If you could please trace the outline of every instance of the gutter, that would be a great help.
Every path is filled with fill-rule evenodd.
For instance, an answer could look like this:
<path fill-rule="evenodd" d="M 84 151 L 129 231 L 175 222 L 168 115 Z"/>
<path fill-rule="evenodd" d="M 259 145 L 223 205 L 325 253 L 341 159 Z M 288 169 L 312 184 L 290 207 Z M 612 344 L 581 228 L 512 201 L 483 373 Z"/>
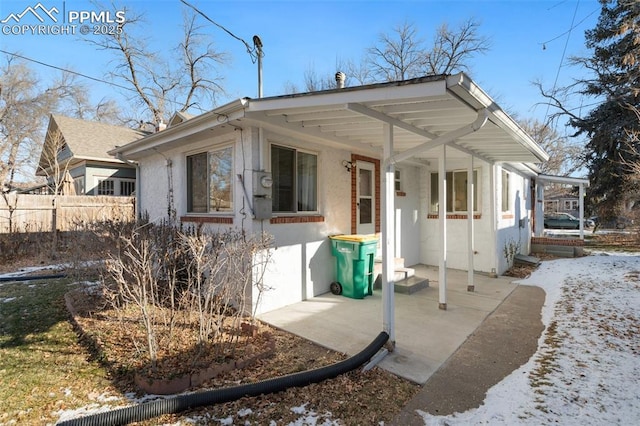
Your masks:
<path fill-rule="evenodd" d="M 171 136 L 201 125 L 212 127 L 231 121 L 230 115 L 244 110 L 250 102 L 250 98 L 241 98 L 215 109 L 192 118 L 184 122 L 149 135 L 112 150 L 107 153 L 118 158 L 118 154 L 126 155 L 126 153 L 136 150 L 151 149 L 161 144 L 163 140 Z"/>
<path fill-rule="evenodd" d="M 511 133 L 515 140 L 537 157 L 542 162 L 549 160 L 549 155 L 524 131 L 520 125 L 498 106 L 496 102 L 464 73 L 460 73 L 446 77 L 446 83 L 447 89 L 464 101 L 468 101 L 464 95 L 470 96 L 479 104 L 471 106 L 476 109 L 485 108 L 491 113 L 491 119 L 495 124 Z"/>

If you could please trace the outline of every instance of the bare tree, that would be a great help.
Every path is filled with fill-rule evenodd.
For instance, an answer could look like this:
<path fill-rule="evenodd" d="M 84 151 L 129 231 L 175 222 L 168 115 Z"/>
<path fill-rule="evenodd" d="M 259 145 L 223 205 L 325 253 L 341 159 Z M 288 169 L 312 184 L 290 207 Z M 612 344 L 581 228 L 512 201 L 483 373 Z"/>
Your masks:
<path fill-rule="evenodd" d="M 359 85 L 373 84 L 375 80 L 372 70 L 368 67 L 365 58 L 359 62 L 349 61 L 345 64 L 345 72 L 347 77 L 347 81 L 346 86 L 350 82 L 355 82 Z"/>
<path fill-rule="evenodd" d="M 56 110 L 71 91 L 70 87 L 76 83 L 68 76 L 63 75 L 48 86 L 43 86 L 36 75 L 24 62 L 16 60 L 12 57 L 8 57 L 0 69 L 0 185 L 11 187 L 20 175 L 29 176 L 34 172 L 30 168 L 36 166 L 32 162 L 38 155 L 42 141 L 42 135 L 49 113 Z"/>
<path fill-rule="evenodd" d="M 218 94 L 223 92 L 221 84 L 222 78 L 215 73 L 216 67 L 226 61 L 226 55 L 215 50 L 213 45 L 200 31 L 201 27 L 195 24 L 195 13 L 185 12 L 183 23 L 183 39 L 174 50 L 175 58 L 164 57 L 162 53 L 153 51 L 146 39 L 137 32 L 144 23 L 143 15 L 127 10 L 126 21 L 121 24 L 118 31 L 91 42 L 100 49 L 108 51 L 114 55 L 114 68 L 109 74 L 113 80 L 123 82 L 134 93 L 129 100 L 144 108 L 152 122 L 157 124 L 167 119 L 171 111 L 184 111 L 203 102 L 203 108 L 214 104 Z"/>
<path fill-rule="evenodd" d="M 469 19 L 461 24 L 456 30 L 451 30 L 446 23 L 441 25 L 437 31 L 431 48 L 426 47 L 424 41 L 418 37 L 418 32 L 415 25 L 407 22 L 394 28 L 391 33 L 380 34 L 377 44 L 367 50 L 366 63 L 371 74 L 379 81 L 392 81 L 418 77 L 424 75 L 448 74 L 458 71 L 468 71 L 470 67 L 469 61 L 476 55 L 486 53 L 490 47 L 489 39 L 479 34 L 479 23 L 473 19 Z"/>
<path fill-rule="evenodd" d="M 530 119 L 520 123 L 527 133 L 531 135 L 536 142 L 548 153 L 550 157 L 548 161 L 540 165 L 542 173 L 563 176 L 568 176 L 581 168 L 585 165 L 584 154 L 584 147 L 579 143 L 557 133 L 557 131 L 548 125 L 533 119 Z"/>
<path fill-rule="evenodd" d="M 39 169 L 47 178 L 48 183 L 54 195 L 75 195 L 74 191 L 71 190 L 73 183 L 70 179 L 69 171 L 70 161 L 69 163 L 70 153 L 61 130 L 57 129 L 48 130 L 45 140 L 40 158 Z"/>
<path fill-rule="evenodd" d="M 451 30 L 446 23 L 442 24 L 438 29 L 435 37 L 433 47 L 427 52 L 426 57 L 425 66 L 423 70 L 423 74 L 450 74 L 456 71 L 469 71 L 470 67 L 469 62 L 475 55 L 488 53 L 490 46 L 490 42 L 488 38 L 480 35 L 478 31 L 480 24 L 472 19 L 465 21 L 455 30 Z"/>
<path fill-rule="evenodd" d="M 467 71 L 471 68 L 470 61 L 476 55 L 486 53 L 490 47 L 490 39 L 479 34 L 480 23 L 472 19 L 465 21 L 454 31 L 446 24 L 441 25 L 434 37 L 433 45 L 430 49 L 419 36 L 417 27 L 412 23 L 405 22 L 394 27 L 390 32 L 379 34 L 377 43 L 366 49 L 364 57 L 360 61 L 352 60 L 344 61 L 336 66 L 335 70 L 326 76 L 319 75 L 313 65 L 305 71 L 304 79 L 306 91 L 322 90 L 335 87 L 334 71 L 344 71 L 347 77 L 346 87 L 353 83 L 362 85 L 380 82 L 404 80 L 426 75 L 449 74 L 458 71 Z M 285 87 L 285 93 L 295 93 L 299 91 L 297 86 L 288 81 Z"/>
<path fill-rule="evenodd" d="M 423 41 L 417 37 L 417 30 L 413 24 L 406 22 L 393 28 L 392 33 L 380 33 L 377 44 L 367 49 L 366 59 L 365 60 L 368 68 L 377 81 L 390 81 L 403 80 L 415 77 L 421 74 L 425 66 L 426 55 L 426 51 L 423 45 Z"/>

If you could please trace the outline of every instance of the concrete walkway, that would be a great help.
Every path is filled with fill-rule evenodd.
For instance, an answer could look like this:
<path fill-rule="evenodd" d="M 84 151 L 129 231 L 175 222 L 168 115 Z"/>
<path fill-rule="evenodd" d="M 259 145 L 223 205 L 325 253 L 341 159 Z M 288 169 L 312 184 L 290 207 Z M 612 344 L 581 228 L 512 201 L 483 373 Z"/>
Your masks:
<path fill-rule="evenodd" d="M 439 310 L 438 305 L 438 268 L 418 265 L 413 267 L 416 271 L 416 275 L 429 278 L 430 286 L 410 295 L 395 293 L 396 350 L 385 358 L 379 366 L 399 376 L 423 385 L 452 355 L 517 286 L 507 277 L 492 278 L 481 274 L 475 274 L 475 292 L 467 292 L 467 271 L 448 270 L 447 289 L 447 311 Z M 382 301 L 380 291 L 375 291 L 373 295 L 360 300 L 326 294 L 261 315 L 260 319 L 268 323 L 298 335 L 331 349 L 352 355 L 366 347 L 382 330 Z"/>
<path fill-rule="evenodd" d="M 421 426 L 425 424 L 417 409 L 434 415 L 447 415 L 476 408 L 482 404 L 489 389 L 530 359 L 537 349 L 538 340 L 544 328 L 541 319 L 541 312 L 546 293 L 539 287 L 527 286 L 518 286 L 482 323 L 476 330 L 427 382 L 420 391 L 404 408 L 393 421 L 391 425 L 404 426 Z"/>

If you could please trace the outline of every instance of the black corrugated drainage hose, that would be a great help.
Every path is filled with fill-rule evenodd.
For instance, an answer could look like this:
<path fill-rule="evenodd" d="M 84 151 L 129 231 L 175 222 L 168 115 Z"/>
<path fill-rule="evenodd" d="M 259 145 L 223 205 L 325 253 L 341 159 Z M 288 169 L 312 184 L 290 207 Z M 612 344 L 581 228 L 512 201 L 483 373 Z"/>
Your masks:
<path fill-rule="evenodd" d="M 58 423 L 59 426 L 82 426 L 121 425 L 150 419 L 161 415 L 181 412 L 191 408 L 233 401 L 246 396 L 250 397 L 279 392 L 292 387 L 301 387 L 335 377 L 355 369 L 366 362 L 377 353 L 387 341 L 389 336 L 386 332 L 382 332 L 367 347 L 357 354 L 343 361 L 328 366 L 253 383 L 227 388 L 223 388 L 180 395 L 167 399 L 158 400 L 74 419 Z"/>
<path fill-rule="evenodd" d="M 0 277 L 0 282 L 14 282 L 25 281 L 46 280 L 51 279 L 66 278 L 67 275 L 63 273 L 58 274 L 40 275 L 30 275 L 10 276 L 6 276 Z"/>

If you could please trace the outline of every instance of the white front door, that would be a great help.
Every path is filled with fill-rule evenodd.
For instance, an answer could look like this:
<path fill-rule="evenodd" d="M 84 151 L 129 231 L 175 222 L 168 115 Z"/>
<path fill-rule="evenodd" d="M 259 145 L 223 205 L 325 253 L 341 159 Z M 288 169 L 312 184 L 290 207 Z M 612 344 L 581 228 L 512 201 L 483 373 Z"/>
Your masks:
<path fill-rule="evenodd" d="M 376 203 L 375 196 L 375 167 L 374 163 L 358 160 L 355 169 L 357 176 L 356 188 L 357 230 L 357 234 L 371 234 L 375 233 L 375 207 Z"/>

